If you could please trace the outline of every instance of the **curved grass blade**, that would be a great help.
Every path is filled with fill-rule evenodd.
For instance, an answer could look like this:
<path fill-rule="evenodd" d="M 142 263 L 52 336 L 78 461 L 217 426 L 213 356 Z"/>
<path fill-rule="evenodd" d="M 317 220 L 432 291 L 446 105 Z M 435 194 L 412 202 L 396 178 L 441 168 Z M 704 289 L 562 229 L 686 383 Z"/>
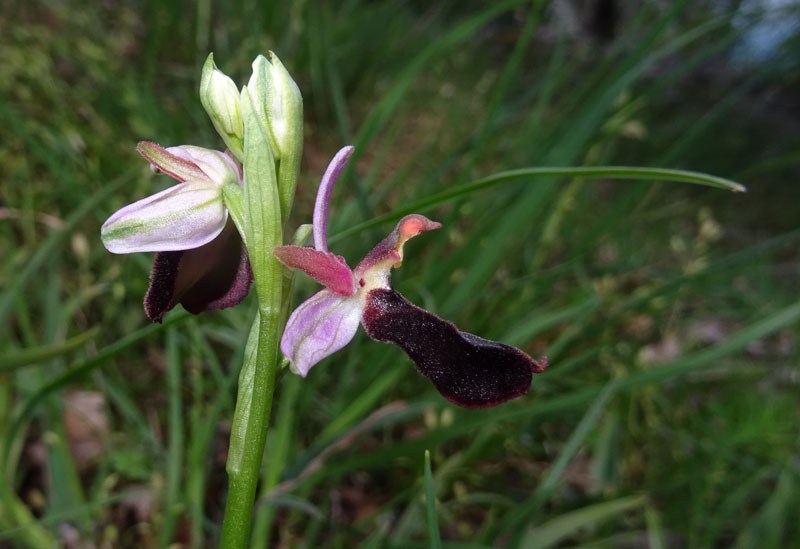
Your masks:
<path fill-rule="evenodd" d="M 410 213 L 423 212 L 481 190 L 501 185 L 513 183 L 539 177 L 571 177 L 655 180 L 688 183 L 707 186 L 735 192 L 745 192 L 747 188 L 736 182 L 723 178 L 699 172 L 661 168 L 614 166 L 601 166 L 597 167 L 549 167 L 527 168 L 501 172 L 421 198 L 391 212 L 356 225 L 337 234 L 328 240 L 334 241 L 390 221 L 394 221 Z"/>
<path fill-rule="evenodd" d="M 5 372 L 12 371 L 25 366 L 34 365 L 41 362 L 62 356 L 79 347 L 96 336 L 100 328 L 96 326 L 66 341 L 60 343 L 40 346 L 20 351 L 0 358 L 0 372 Z"/>
<path fill-rule="evenodd" d="M 368 145 L 398 109 L 404 97 L 422 71 L 441 55 L 447 53 L 473 36 L 477 30 L 491 20 L 515 8 L 527 0 L 508 0 L 504 2 L 494 3 L 487 9 L 458 23 L 423 49 L 401 70 L 389 89 L 371 110 L 362 124 L 354 142 L 355 150 L 346 172 L 352 174 L 362 153 L 368 149 Z M 370 208 L 366 196 L 366 190 L 357 178 L 355 183 L 363 212 L 369 212 Z"/>
<path fill-rule="evenodd" d="M 50 533 L 31 512 L 28 508 L 13 492 L 10 486 L 0 486 L 0 503 L 3 509 L 3 527 L 0 531 L 0 539 L 11 539 L 19 542 L 24 546 L 34 549 L 44 549 L 55 546 L 55 541 Z"/>
<path fill-rule="evenodd" d="M 580 530 L 589 528 L 616 515 L 639 508 L 646 502 L 645 497 L 640 495 L 620 498 L 615 500 L 590 505 L 561 515 L 537 527 L 533 527 L 527 531 L 519 546 L 531 549 L 544 549 L 550 547 L 557 546 L 560 541 Z"/>
<path fill-rule="evenodd" d="M 758 511 L 752 514 L 753 516 L 747 520 L 732 546 L 736 548 L 759 547 L 780 547 L 786 545 L 786 540 L 790 539 L 789 532 L 792 521 L 791 516 L 796 516 L 796 474 L 787 466 L 778 478 L 770 495 Z"/>
<path fill-rule="evenodd" d="M 162 324 L 149 324 L 103 348 L 98 354 L 61 373 L 40 388 L 26 400 L 13 422 L 7 434 L 0 456 L 0 470 L 4 470 L 7 465 L 13 443 L 26 421 L 30 418 L 37 407 L 44 402 L 47 395 L 67 385 L 80 379 L 97 367 L 101 365 L 127 348 L 152 334 L 157 333 L 172 325 L 179 324 L 192 316 L 186 311 L 168 317 Z"/>

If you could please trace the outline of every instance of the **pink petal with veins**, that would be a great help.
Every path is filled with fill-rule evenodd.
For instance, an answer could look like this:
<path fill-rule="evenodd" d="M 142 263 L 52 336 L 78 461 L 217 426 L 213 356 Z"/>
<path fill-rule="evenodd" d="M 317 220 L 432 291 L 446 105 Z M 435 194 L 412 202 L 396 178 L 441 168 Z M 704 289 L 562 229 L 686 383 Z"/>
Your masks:
<path fill-rule="evenodd" d="M 203 180 L 198 182 L 190 180 L 176 185 L 124 207 L 111 215 L 101 228 L 101 238 L 105 246 L 110 252 L 118 254 L 155 251 L 175 251 L 197 248 L 211 241 L 221 233 L 226 224 L 228 213 L 224 206 L 220 189 Z"/>
<path fill-rule="evenodd" d="M 325 288 L 314 295 L 299 306 L 290 316 L 281 340 L 281 350 L 301 376 L 305 377 L 313 366 L 321 360 L 348 344 L 356 333 L 361 315 L 361 299 L 342 297 Z"/>
<path fill-rule="evenodd" d="M 273 255 L 280 261 L 288 267 L 300 269 L 335 293 L 344 296 L 352 296 L 357 292 L 352 272 L 344 259 L 330 252 L 322 252 L 309 247 L 291 246 L 280 246 L 273 249 Z"/>

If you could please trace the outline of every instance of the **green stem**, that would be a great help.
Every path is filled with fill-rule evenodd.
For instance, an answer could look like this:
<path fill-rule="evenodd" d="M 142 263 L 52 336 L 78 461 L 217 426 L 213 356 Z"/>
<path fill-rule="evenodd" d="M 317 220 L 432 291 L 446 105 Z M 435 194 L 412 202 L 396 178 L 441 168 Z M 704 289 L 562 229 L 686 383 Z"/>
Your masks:
<path fill-rule="evenodd" d="M 264 467 L 262 471 L 260 490 L 260 497 L 267 497 L 277 485 L 286 463 L 288 457 L 294 420 L 294 412 L 303 380 L 298 376 L 291 376 L 282 386 L 277 412 L 276 420 L 267 447 L 266 456 L 268 467 Z M 253 530 L 253 547 L 268 547 L 271 526 L 275 511 L 275 505 L 261 505 L 256 509 Z"/>
<path fill-rule="evenodd" d="M 229 479 L 229 487 L 220 546 L 224 548 L 248 547 L 251 518 L 271 409 L 276 377 L 279 367 L 277 356 L 277 339 L 274 334 L 278 332 L 278 314 L 270 314 L 266 311 L 261 311 L 254 323 L 257 327 L 257 339 L 254 360 L 246 358 L 241 375 L 227 468 Z M 280 308 L 275 306 L 274 310 L 278 313 Z"/>
<path fill-rule="evenodd" d="M 238 192 L 223 192 L 223 197 L 229 205 L 229 210 L 247 245 L 258 302 L 258 316 L 251 329 L 246 346 L 244 362 L 241 370 L 227 463 L 229 486 L 220 546 L 224 548 L 243 548 L 248 546 L 251 518 L 269 421 L 277 373 L 280 367 L 278 345 L 283 326 L 282 307 L 283 267 L 271 254 L 272 249 L 282 243 L 282 222 L 277 177 L 265 120 L 259 117 L 246 86 L 242 92 L 241 108 L 244 125 L 244 150 L 243 167 L 244 173 L 243 208 L 238 208 Z"/>

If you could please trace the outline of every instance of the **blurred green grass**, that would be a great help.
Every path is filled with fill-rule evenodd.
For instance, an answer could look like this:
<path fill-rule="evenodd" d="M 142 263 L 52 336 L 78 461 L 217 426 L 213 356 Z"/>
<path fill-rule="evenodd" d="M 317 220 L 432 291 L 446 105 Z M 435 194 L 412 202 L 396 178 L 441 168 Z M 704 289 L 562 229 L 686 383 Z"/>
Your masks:
<path fill-rule="evenodd" d="M 798 401 L 798 263 L 800 42 L 797 31 L 761 59 L 743 48 L 761 25 L 800 19 L 797 3 L 764 13 L 733 2 L 519 2 L 422 2 L 195 3 L 156 0 L 123 4 L 10 2 L 0 7 L 0 251 L 0 474 L 0 546 L 105 543 L 112 546 L 215 545 L 224 502 L 224 461 L 236 379 L 253 304 L 195 318 L 175 311 L 163 325 L 148 325 L 140 307 L 150 266 L 146 255 L 112 256 L 99 244 L 99 225 L 117 208 L 168 184 L 151 176 L 133 148 L 139 140 L 220 147 L 197 98 L 199 67 L 210 50 L 223 70 L 243 82 L 253 56 L 273 48 L 296 78 L 305 98 L 307 143 L 295 211 L 296 224 L 308 221 L 316 185 L 328 159 L 343 143 L 357 144 L 356 155 L 336 190 L 330 223 L 336 252 L 353 261 L 391 228 L 390 224 L 347 230 L 442 191 L 509 169 L 543 166 L 639 165 L 704 171 L 745 183 L 747 195 L 663 182 L 533 178 L 462 195 L 428 212 L 446 228 L 414 241 L 394 279 L 397 290 L 469 331 L 549 356 L 551 365 L 523 399 L 489 410 L 461 410 L 441 400 L 401 352 L 358 335 L 352 345 L 321 363 L 306 380 L 286 374 L 279 391 L 253 540 L 288 547 L 427 547 L 438 530 L 444 547 L 663 546 L 787 547 L 800 544 L 800 530 L 791 518 L 800 503 Z M 299 279 L 297 300 L 313 292 L 313 282 Z M 424 450 L 430 450 L 432 476 L 424 481 Z"/>

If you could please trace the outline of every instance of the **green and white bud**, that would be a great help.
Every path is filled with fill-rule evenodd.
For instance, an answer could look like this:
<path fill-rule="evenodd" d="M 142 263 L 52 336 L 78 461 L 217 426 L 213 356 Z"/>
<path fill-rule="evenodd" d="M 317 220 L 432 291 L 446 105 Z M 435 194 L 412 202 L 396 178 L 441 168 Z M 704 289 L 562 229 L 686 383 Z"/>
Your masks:
<path fill-rule="evenodd" d="M 302 153 L 303 139 L 303 114 L 302 97 L 298 87 L 274 52 L 269 52 L 269 60 L 260 54 L 253 63 L 253 73 L 247 86 L 255 115 L 266 122 L 268 137 L 277 166 L 278 186 L 282 219 L 287 219 L 291 210 Z"/>
<path fill-rule="evenodd" d="M 303 124 L 302 117 L 302 97 L 298 87 L 286 69 L 274 53 L 269 52 L 270 60 L 266 59 L 263 55 L 259 55 L 253 63 L 253 73 L 247 86 L 251 94 L 256 112 L 267 121 L 274 153 L 276 160 L 286 156 L 291 156 L 302 149 Z"/>
<path fill-rule="evenodd" d="M 240 95 L 234 81 L 217 68 L 211 52 L 206 60 L 202 72 L 200 90 L 201 103 L 208 114 L 215 128 L 227 146 L 237 159 L 241 160 L 243 153 L 243 139 L 244 133 L 240 107 Z"/>

